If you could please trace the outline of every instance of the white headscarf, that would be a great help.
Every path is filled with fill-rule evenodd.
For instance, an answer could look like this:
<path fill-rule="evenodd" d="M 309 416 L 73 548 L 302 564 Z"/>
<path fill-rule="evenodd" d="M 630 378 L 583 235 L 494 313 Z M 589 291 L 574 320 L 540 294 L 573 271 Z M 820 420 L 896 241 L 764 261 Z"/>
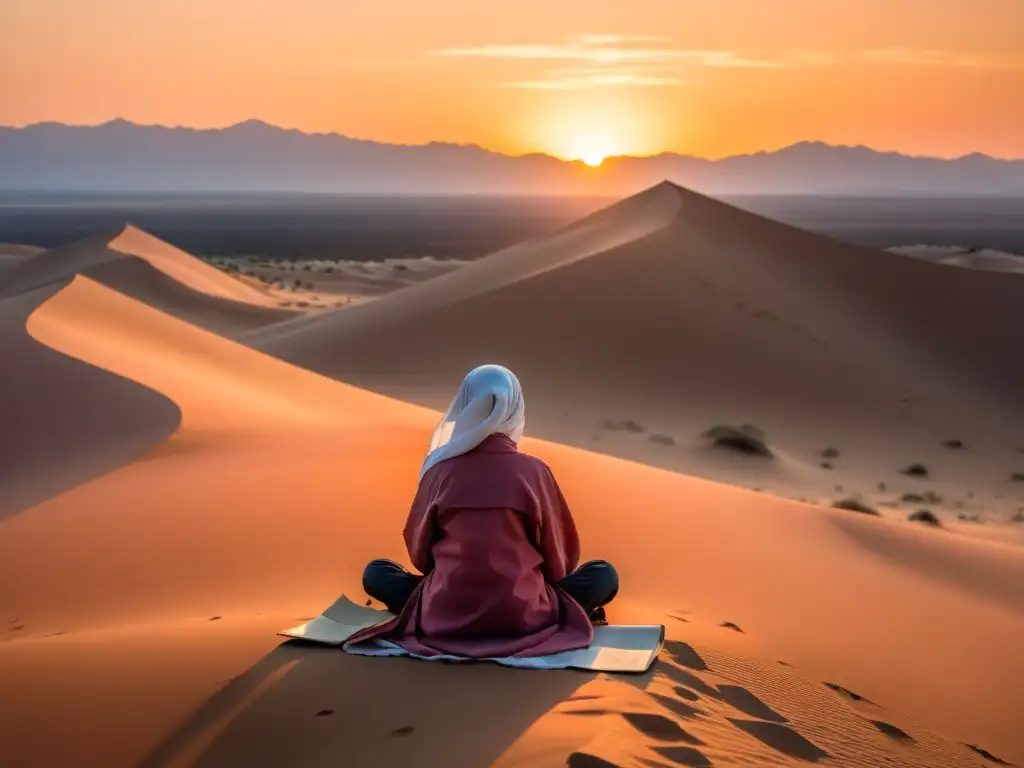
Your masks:
<path fill-rule="evenodd" d="M 443 418 L 433 432 L 429 449 L 420 472 L 420 478 L 437 463 L 471 451 L 492 434 L 505 434 L 515 442 L 521 441 L 525 425 L 525 405 L 520 382 L 511 371 L 499 365 L 484 365 L 468 372 Z"/>

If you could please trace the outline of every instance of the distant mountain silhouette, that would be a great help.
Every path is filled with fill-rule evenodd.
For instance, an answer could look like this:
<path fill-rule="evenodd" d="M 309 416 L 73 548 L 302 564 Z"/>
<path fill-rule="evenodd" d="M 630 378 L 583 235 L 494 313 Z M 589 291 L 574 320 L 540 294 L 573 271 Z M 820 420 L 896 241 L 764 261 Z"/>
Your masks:
<path fill-rule="evenodd" d="M 540 154 L 508 156 L 476 146 L 439 143 L 411 146 L 353 139 L 337 134 L 312 134 L 278 128 L 253 119 L 218 131 L 148 126 L 117 120 L 89 128 L 46 122 L 22 128 L 0 127 L 0 188 L 10 191 L 288 191 L 366 193 L 510 193 L 629 194 L 665 179 L 710 194 L 855 194 L 1024 195 L 1024 160 L 1001 160 L 977 153 L 954 159 L 915 157 L 858 147 L 831 146 L 820 142 L 802 142 L 777 151 L 729 157 L 716 161 L 668 153 L 647 157 L 610 158 L 598 169 Z"/>

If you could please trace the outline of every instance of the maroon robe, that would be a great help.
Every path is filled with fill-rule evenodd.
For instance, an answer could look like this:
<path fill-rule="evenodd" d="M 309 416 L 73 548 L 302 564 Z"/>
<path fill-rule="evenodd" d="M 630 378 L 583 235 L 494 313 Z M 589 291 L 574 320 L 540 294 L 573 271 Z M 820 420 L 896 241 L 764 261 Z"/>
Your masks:
<path fill-rule="evenodd" d="M 579 560 L 579 540 L 571 514 L 550 469 L 538 459 L 518 452 L 515 442 L 502 434 L 488 436 L 474 451 L 437 463 L 422 478 L 403 534 L 412 564 L 425 575 L 398 618 L 355 634 L 350 643 L 375 639 L 390 640 L 411 653 L 426 656 L 447 654 L 471 658 L 544 655 L 588 646 L 593 638 L 593 627 L 584 609 L 555 584 L 574 570 Z"/>

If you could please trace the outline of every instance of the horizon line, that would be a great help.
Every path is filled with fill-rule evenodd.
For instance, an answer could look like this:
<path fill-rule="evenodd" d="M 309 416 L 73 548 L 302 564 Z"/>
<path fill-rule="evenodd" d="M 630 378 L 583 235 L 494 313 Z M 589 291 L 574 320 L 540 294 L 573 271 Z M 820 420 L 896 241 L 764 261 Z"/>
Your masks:
<path fill-rule="evenodd" d="M 306 131 L 299 128 L 288 128 L 254 117 L 217 127 L 200 127 L 181 124 L 171 125 L 160 123 L 140 123 L 120 116 L 96 123 L 67 123 L 57 120 L 44 120 L 18 125 L 0 124 L 0 130 L 26 130 L 46 126 L 87 129 L 100 128 L 119 123 L 138 128 L 151 128 L 213 133 L 226 131 L 251 124 L 255 124 L 281 132 L 314 137 L 334 137 L 350 141 L 396 147 L 427 147 L 435 145 L 474 149 L 508 158 L 542 157 L 572 165 L 583 165 L 583 160 L 562 158 L 540 151 L 526 152 L 515 154 L 492 149 L 480 144 L 432 140 L 419 143 L 405 143 L 384 141 L 376 139 L 354 137 L 338 131 Z M 952 156 L 913 154 L 896 150 L 879 149 L 865 144 L 835 144 L 819 139 L 803 139 L 769 149 L 763 149 L 749 152 L 726 155 L 716 158 L 667 150 L 645 155 L 630 154 L 608 155 L 604 162 L 629 159 L 640 160 L 669 156 L 715 163 L 730 159 L 774 154 L 802 146 L 817 145 L 831 149 L 867 150 L 876 154 L 896 156 L 912 159 L 926 159 L 949 162 L 976 157 L 1002 162 L 1024 162 L 1024 157 L 1006 157 L 993 155 L 979 150 Z"/>

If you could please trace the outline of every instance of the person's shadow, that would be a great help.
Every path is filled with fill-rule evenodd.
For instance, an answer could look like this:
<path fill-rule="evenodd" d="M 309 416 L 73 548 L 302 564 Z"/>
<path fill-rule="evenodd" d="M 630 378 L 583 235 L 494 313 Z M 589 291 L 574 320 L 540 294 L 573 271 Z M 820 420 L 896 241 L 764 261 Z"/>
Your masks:
<path fill-rule="evenodd" d="M 541 671 L 508 669 L 492 663 L 445 663 L 396 658 L 353 657 L 338 650 L 288 640 L 201 705 L 139 764 L 144 768 L 184 765 L 209 766 L 302 766 L 322 765 L 379 766 L 486 766 L 491 764 L 536 720 L 593 678 L 593 674 L 574 671 Z"/>

